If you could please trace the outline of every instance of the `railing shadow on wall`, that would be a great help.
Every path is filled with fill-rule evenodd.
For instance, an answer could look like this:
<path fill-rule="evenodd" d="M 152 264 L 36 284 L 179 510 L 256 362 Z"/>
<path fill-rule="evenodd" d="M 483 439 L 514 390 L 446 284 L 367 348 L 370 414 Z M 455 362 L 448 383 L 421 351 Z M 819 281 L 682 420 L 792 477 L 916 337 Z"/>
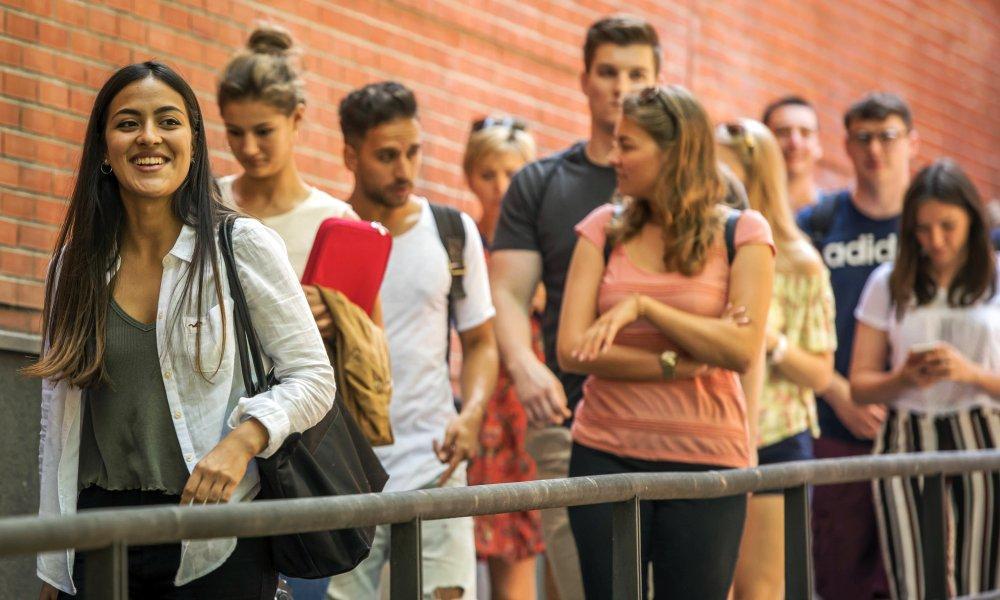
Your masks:
<path fill-rule="evenodd" d="M 103 599 L 122 600 L 127 597 L 127 547 L 217 537 L 250 537 L 380 524 L 391 525 L 390 592 L 392 600 L 421 598 L 421 522 L 427 520 L 614 502 L 612 552 L 615 599 L 637 600 L 640 596 L 639 501 L 720 497 L 771 489 L 784 489 L 786 597 L 790 600 L 807 599 L 813 596 L 808 486 L 914 476 L 922 479 L 921 521 L 926 598 L 945 598 L 947 593 L 945 542 L 945 477 L 968 472 L 1000 471 L 1000 451 L 917 453 L 794 462 L 749 469 L 686 473 L 625 474 L 455 488 L 192 507 L 165 506 L 124 511 L 97 510 L 59 517 L 16 517 L 0 519 L 0 557 L 72 548 L 87 552 L 87 582 Z"/>

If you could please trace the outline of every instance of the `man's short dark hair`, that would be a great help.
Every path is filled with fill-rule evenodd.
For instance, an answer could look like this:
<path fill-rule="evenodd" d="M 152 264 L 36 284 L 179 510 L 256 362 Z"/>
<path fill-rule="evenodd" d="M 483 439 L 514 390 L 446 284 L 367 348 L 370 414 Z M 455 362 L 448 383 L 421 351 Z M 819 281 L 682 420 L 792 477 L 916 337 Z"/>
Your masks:
<path fill-rule="evenodd" d="M 592 24 L 587 31 L 584 47 L 584 60 L 585 70 L 589 73 L 597 48 L 602 45 L 610 43 L 620 46 L 626 46 L 636 44 L 648 45 L 653 50 L 655 75 L 659 73 L 661 60 L 661 48 L 657 32 L 649 22 L 639 18 L 621 15 L 603 18 Z"/>
<path fill-rule="evenodd" d="M 802 106 L 811 110 L 815 113 L 815 109 L 811 102 L 801 96 L 795 95 L 786 95 L 773 101 L 765 107 L 761 121 L 764 125 L 770 127 L 769 121 L 775 111 L 786 106 Z"/>
<path fill-rule="evenodd" d="M 844 123 L 845 129 L 849 129 L 851 122 L 858 120 L 884 120 L 893 115 L 898 116 L 904 123 L 908 131 L 912 126 L 912 117 L 910 109 L 906 102 L 898 95 L 886 92 L 872 92 L 851 106 L 844 115 Z"/>
<path fill-rule="evenodd" d="M 370 84 L 349 93 L 341 102 L 339 106 L 340 125 L 345 142 L 356 147 L 363 139 L 368 131 L 382 124 L 401 118 L 415 118 L 417 114 L 417 105 L 413 92 L 399 82 L 385 81 Z"/>

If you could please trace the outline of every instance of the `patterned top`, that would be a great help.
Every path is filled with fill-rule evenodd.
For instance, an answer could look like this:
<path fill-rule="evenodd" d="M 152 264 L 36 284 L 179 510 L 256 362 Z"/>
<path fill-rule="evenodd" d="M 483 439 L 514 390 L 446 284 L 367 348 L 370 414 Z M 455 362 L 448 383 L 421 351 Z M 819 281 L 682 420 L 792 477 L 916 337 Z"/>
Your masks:
<path fill-rule="evenodd" d="M 837 340 L 834 324 L 834 299 L 828 271 L 824 266 L 820 272 L 805 274 L 776 271 L 773 286 L 773 294 L 768 317 L 769 328 L 785 335 L 789 343 L 814 354 L 836 350 Z M 820 434 L 814 392 L 787 379 L 774 367 L 769 366 L 760 400 L 760 419 L 757 447 L 764 447 L 807 430 L 816 438 Z"/>

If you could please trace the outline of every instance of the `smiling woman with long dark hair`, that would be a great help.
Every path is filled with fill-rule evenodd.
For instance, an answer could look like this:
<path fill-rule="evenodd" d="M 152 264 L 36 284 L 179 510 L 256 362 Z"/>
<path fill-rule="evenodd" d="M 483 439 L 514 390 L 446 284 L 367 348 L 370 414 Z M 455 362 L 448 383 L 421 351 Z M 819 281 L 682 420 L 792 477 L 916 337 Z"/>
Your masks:
<path fill-rule="evenodd" d="M 874 454 L 946 450 L 996 449 L 1000 431 L 1000 301 L 997 260 L 991 245 L 983 203 L 971 181 L 953 160 L 940 159 L 917 174 L 905 195 L 896 261 L 876 269 L 868 280 L 855 314 L 857 321 L 850 374 L 852 395 L 856 402 L 889 404 L 889 414 L 875 442 Z M 950 597 L 972 595 L 999 587 L 996 542 L 1000 526 L 1000 489 L 989 473 L 971 473 L 948 480 L 947 517 Z M 916 510 L 917 482 L 899 477 L 874 482 L 875 505 L 883 551 L 894 599 L 924 599 L 920 520 Z"/>
<path fill-rule="evenodd" d="M 232 306 L 216 240 L 218 224 L 236 215 L 222 206 L 210 171 L 203 118 L 192 89 L 176 72 L 156 61 L 122 67 L 107 81 L 97 95 L 86 133 L 78 176 L 46 287 L 43 354 L 25 373 L 43 378 L 42 399 L 40 514 L 68 514 L 80 509 L 162 504 L 203 504 L 253 499 L 260 483 L 252 458 L 271 456 L 290 433 L 308 429 L 329 410 L 335 393 L 333 373 L 309 309 L 278 236 L 253 219 L 237 219 L 233 225 L 233 253 L 255 328 L 281 382 L 263 394 L 245 398 L 241 378 L 236 377 Z M 129 594 L 144 598 L 226 597 L 272 599 L 277 581 L 265 538 L 211 540 L 129 549 Z M 44 581 L 42 599 L 71 594 L 88 598 L 81 557 L 71 550 L 38 555 L 38 574 Z"/>

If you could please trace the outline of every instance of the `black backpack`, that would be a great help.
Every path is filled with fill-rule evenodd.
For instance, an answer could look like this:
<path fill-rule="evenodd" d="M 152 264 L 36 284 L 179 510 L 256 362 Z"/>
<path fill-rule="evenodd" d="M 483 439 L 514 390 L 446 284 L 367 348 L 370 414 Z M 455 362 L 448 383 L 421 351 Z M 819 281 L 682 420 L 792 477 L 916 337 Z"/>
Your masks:
<path fill-rule="evenodd" d="M 822 245 L 829 231 L 832 226 L 835 214 L 841 199 L 848 192 L 842 191 L 840 192 L 823 195 L 814 207 L 807 221 L 808 232 L 806 232 L 816 249 L 822 252 Z"/>
<path fill-rule="evenodd" d="M 448 266 L 452 281 L 448 296 L 449 304 L 449 323 L 453 322 L 454 306 L 455 302 L 466 297 L 463 283 L 465 271 L 464 252 L 466 241 L 466 233 L 459 210 L 449 206 L 430 203 L 429 206 L 431 210 L 441 242 L 448 256 Z"/>

